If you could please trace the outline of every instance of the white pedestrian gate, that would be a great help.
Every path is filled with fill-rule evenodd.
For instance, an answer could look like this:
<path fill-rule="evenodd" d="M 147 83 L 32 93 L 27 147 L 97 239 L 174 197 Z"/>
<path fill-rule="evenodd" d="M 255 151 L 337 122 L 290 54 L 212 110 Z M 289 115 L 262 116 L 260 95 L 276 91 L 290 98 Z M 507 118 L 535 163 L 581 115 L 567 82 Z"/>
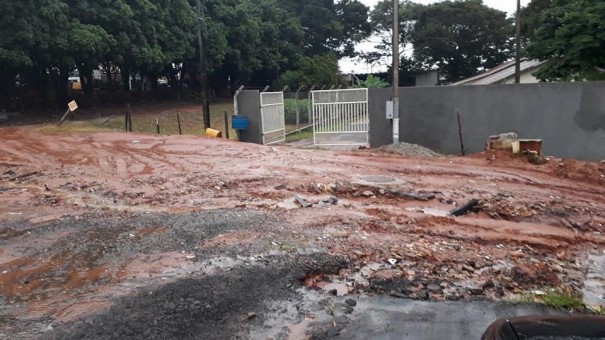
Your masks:
<path fill-rule="evenodd" d="M 285 141 L 285 120 L 284 99 L 283 92 L 262 92 L 260 94 L 262 131 L 263 144 L 266 145 Z"/>
<path fill-rule="evenodd" d="M 368 89 L 347 89 L 345 90 L 336 90 L 314 91 L 312 93 L 314 140 L 314 145 L 368 145 L 369 139 Z"/>

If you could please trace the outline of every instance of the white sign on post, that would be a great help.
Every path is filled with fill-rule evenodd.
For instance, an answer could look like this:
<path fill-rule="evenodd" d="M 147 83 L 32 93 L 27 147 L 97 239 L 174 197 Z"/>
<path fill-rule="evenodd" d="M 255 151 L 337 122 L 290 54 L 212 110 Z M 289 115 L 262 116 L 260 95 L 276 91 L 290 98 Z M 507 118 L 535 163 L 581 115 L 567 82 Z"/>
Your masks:
<path fill-rule="evenodd" d="M 68 103 L 68 105 L 69 111 L 72 112 L 76 111 L 78 108 L 78 106 L 75 100 L 74 100 Z"/>
<path fill-rule="evenodd" d="M 386 104 L 386 119 L 393 119 L 394 117 L 394 108 L 393 101 L 387 101 Z"/>

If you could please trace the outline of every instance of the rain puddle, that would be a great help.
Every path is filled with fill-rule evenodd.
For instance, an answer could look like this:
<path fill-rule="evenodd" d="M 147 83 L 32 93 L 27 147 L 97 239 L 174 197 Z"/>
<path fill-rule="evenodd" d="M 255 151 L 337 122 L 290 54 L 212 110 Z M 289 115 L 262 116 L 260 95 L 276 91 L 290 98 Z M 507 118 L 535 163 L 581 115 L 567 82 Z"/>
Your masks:
<path fill-rule="evenodd" d="M 453 216 L 450 213 L 450 212 L 433 208 L 428 208 L 424 207 L 422 208 L 419 207 L 415 208 L 407 208 L 406 210 L 410 211 L 411 212 L 416 212 L 423 213 L 430 216 L 443 217 L 449 217 Z"/>
<path fill-rule="evenodd" d="M 588 270 L 583 290 L 584 302 L 587 306 L 594 307 L 605 306 L 605 256 L 599 255 L 589 255 L 586 267 Z"/>
<path fill-rule="evenodd" d="M 326 291 L 331 292 L 336 292 L 335 296 L 344 296 L 348 294 L 349 292 L 349 288 L 346 284 L 342 283 L 328 283 L 330 284 L 324 285 L 321 288 Z"/>

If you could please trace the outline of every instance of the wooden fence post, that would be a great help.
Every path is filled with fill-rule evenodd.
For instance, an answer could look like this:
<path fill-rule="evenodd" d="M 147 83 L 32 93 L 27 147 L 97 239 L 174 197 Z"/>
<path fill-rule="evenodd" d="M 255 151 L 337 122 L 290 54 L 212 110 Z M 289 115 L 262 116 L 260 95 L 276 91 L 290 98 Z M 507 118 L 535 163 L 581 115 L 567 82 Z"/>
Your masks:
<path fill-rule="evenodd" d="M 225 137 L 226 139 L 230 139 L 229 122 L 228 117 L 228 113 L 225 109 L 224 113 L 225 131 Z"/>
<path fill-rule="evenodd" d="M 180 116 L 178 112 L 176 115 L 177 116 L 177 120 L 179 135 L 182 135 L 182 131 L 181 126 Z"/>

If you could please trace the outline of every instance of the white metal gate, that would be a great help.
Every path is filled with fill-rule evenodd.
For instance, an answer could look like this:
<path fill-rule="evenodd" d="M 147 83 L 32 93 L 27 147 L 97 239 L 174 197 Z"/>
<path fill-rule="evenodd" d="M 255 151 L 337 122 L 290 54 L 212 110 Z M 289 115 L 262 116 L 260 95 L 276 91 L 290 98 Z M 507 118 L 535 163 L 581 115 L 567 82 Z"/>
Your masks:
<path fill-rule="evenodd" d="M 314 138 L 314 145 L 368 145 L 369 139 L 368 89 L 348 89 L 344 90 L 312 91 Z"/>
<path fill-rule="evenodd" d="M 285 141 L 285 120 L 284 99 L 283 92 L 260 92 L 261 114 L 262 128 L 263 144 L 267 145 Z"/>

